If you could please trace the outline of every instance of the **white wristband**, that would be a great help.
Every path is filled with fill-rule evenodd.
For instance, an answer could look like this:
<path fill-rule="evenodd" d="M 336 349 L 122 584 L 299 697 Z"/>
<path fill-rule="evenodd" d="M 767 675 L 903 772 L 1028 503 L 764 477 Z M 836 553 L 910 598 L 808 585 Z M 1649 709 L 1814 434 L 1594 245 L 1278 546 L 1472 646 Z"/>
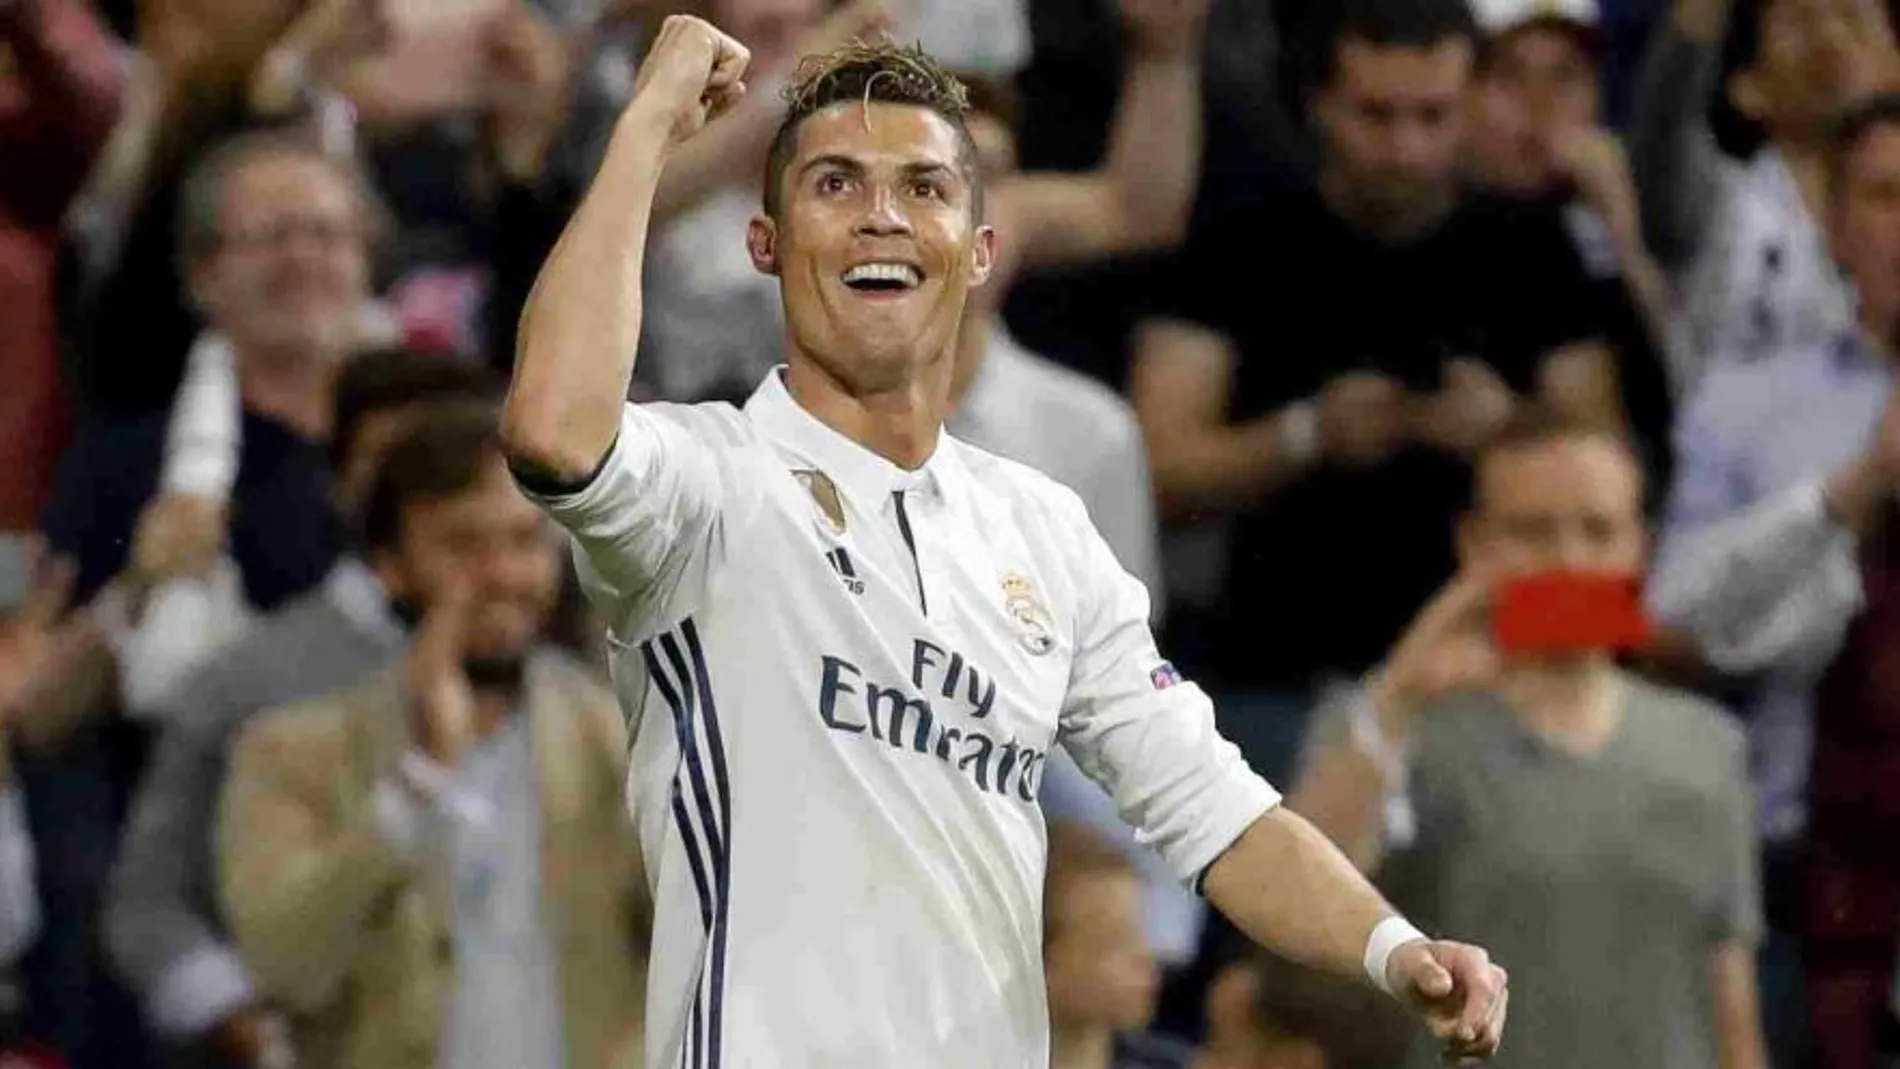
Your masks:
<path fill-rule="evenodd" d="M 1321 451 L 1321 432 L 1318 407 L 1315 402 L 1308 400 L 1288 405 L 1280 410 L 1279 420 L 1284 446 L 1290 459 L 1297 464 L 1303 464 L 1315 458 Z"/>
<path fill-rule="evenodd" d="M 1429 940 L 1427 936 L 1401 916 L 1393 915 L 1384 919 L 1373 929 L 1366 946 L 1363 965 L 1369 978 L 1377 988 L 1389 995 L 1396 997 L 1387 975 L 1389 960 L 1397 948 L 1411 942 Z"/>

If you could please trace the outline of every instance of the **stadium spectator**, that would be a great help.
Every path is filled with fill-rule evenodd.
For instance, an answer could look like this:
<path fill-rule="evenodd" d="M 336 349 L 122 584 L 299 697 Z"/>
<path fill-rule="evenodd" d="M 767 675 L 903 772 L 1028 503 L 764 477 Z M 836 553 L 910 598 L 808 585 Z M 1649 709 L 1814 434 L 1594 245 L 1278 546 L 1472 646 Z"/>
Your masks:
<path fill-rule="evenodd" d="M 1141 931 L 1143 887 L 1138 872 L 1122 850 L 1086 826 L 1056 820 L 1049 828 L 1049 849 L 1044 890 L 1044 954 L 1051 1024 L 1051 1069 L 1188 1069 L 1193 1051 L 1144 1032 L 1153 1018 L 1161 975 Z"/>
<path fill-rule="evenodd" d="M 105 31 L 84 0 L 20 0 L 0 6 L 0 52 L 10 59 L 0 66 L 0 158 L 11 162 L 0 168 L 0 324 L 0 368 L 6 369 L 7 387 L 0 396 L 0 490 L 0 532 L 30 529 L 50 492 L 56 457 L 68 440 L 70 407 L 61 375 L 55 289 L 55 256 L 63 219 L 112 129 L 124 79 L 121 64 Z"/>
<path fill-rule="evenodd" d="M 216 830 L 220 898 L 244 960 L 264 996 L 286 1007 L 300 1069 L 369 1065 L 426 1069 L 439 1065 L 593 1069 L 639 1064 L 650 902 L 624 794 L 628 743 L 612 698 L 577 666 L 539 645 L 558 587 L 560 556 L 545 520 L 514 486 L 503 465 L 494 407 L 482 404 L 420 422 L 384 457 L 364 512 L 368 559 L 402 611 L 419 622 L 399 665 L 346 692 L 268 711 L 245 725 L 235 743 Z"/>
<path fill-rule="evenodd" d="M 1670 17 L 1652 42 L 1629 130 L 1629 147 L 1648 246 L 1673 278 L 1678 302 L 1668 353 L 1675 391 L 1687 397 L 1707 367 L 1723 362 L 1769 359 L 1828 343 L 1853 320 L 1851 295 L 1830 257 L 1826 235 L 1824 152 L 1828 125 L 1844 105 L 1900 76 L 1889 14 L 1880 0 L 1675 0 Z M 1740 160 L 1727 155 L 1707 117 L 1717 89 L 1754 137 L 1735 137 L 1727 149 L 1746 154 Z"/>
<path fill-rule="evenodd" d="M 273 1033 L 268 1012 L 230 942 L 217 906 L 211 840 L 230 739 L 257 711 L 345 689 L 387 664 L 400 649 L 405 629 L 388 604 L 388 595 L 366 562 L 352 553 L 339 561 L 319 586 L 262 620 L 248 636 L 196 673 L 160 717 L 165 726 L 131 811 L 106 903 L 103 930 L 115 965 L 133 986 L 156 1037 L 174 1048 L 180 1065 L 256 1064 L 265 1053 L 261 1046 Z M 340 513 L 358 521 L 381 455 L 410 427 L 448 404 L 494 397 L 486 378 L 458 363 L 396 351 L 369 353 L 350 362 L 337 377 L 330 446 Z"/>
<path fill-rule="evenodd" d="M 1646 547 L 1640 468 L 1618 435 L 1526 410 L 1476 460 L 1472 509 L 1459 525 L 1460 573 L 1419 615 L 1370 680 L 1324 713 L 1292 803 L 1378 878 L 1396 905 L 1442 929 L 1479 932 L 1512 973 L 1511 1059 L 1545 1069 L 1631 1064 L 1711 1069 L 1766 1065 L 1759 1019 L 1755 951 L 1760 928 L 1755 847 L 1743 735 L 1723 711 L 1690 694 L 1649 683 L 1618 668 L 1608 646 L 1499 648 L 1490 609 L 1509 580 L 1557 568 L 1637 577 Z M 1435 1065 L 1436 1055 L 1418 1042 L 1404 1065 Z"/>
<path fill-rule="evenodd" d="M 1182 261 L 1171 270 L 1138 342 L 1131 382 L 1163 511 L 1185 521 L 1218 514 L 1235 518 L 1232 558 L 1219 603 L 1195 620 L 1172 612 L 1171 646 L 1186 671 L 1215 691 L 1222 729 L 1267 776 L 1281 772 L 1296 749 L 1309 689 L 1320 676 L 1367 668 L 1451 566 L 1450 527 L 1462 493 L 1465 455 L 1527 397 L 1614 420 L 1621 409 L 1599 301 L 1557 213 L 1464 189 L 1459 175 L 1477 34 L 1463 0 L 1345 0 L 1333 16 L 1330 61 L 1311 109 L 1325 141 L 1317 182 L 1266 185 L 1202 207 Z"/>
<path fill-rule="evenodd" d="M 1858 325 L 1758 364 L 1735 362 L 1710 367 L 1686 407 L 1679 431 L 1680 470 L 1671 498 L 1649 597 L 1657 616 L 1685 633 L 1697 656 L 1722 674 L 1752 682 L 1748 714 L 1772 891 L 1781 890 L 1787 907 L 1770 916 L 1780 931 L 1805 935 L 1809 990 L 1777 977 L 1769 1004 L 1783 1013 L 1806 1002 L 1820 1066 L 1870 1065 L 1875 1023 L 1883 1016 L 1900 939 L 1900 876 L 1886 847 L 1900 812 L 1900 761 L 1889 730 L 1900 685 L 1881 671 L 1881 642 L 1892 643 L 1887 581 L 1893 495 L 1900 486 L 1900 395 L 1893 390 L 1894 344 L 1900 325 L 1900 95 L 1880 94 L 1859 105 L 1839 127 L 1829 157 L 1829 225 L 1834 253 L 1857 289 Z"/>

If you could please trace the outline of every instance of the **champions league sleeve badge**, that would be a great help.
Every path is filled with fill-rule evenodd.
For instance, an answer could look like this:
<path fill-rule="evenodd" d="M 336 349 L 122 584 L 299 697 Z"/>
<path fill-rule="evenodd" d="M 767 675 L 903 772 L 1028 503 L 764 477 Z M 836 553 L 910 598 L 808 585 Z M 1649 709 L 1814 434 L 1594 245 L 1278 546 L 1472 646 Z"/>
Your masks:
<path fill-rule="evenodd" d="M 1026 650 L 1035 655 L 1046 654 L 1056 646 L 1052 617 L 1035 593 L 1028 579 L 1021 574 L 1012 572 L 1004 576 L 1002 583 L 1006 611 L 1016 626 L 1019 640 Z"/>
<path fill-rule="evenodd" d="M 793 476 L 804 486 L 812 498 L 825 532 L 834 537 L 842 536 L 846 529 L 845 512 L 841 496 L 834 482 L 821 471 L 806 469 L 792 470 Z"/>

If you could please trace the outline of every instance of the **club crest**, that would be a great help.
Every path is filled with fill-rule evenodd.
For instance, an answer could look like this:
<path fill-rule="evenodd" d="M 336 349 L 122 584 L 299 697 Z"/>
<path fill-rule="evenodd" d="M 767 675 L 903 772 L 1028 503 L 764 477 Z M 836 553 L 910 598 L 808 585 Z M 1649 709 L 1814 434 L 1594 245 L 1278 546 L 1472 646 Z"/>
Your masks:
<path fill-rule="evenodd" d="M 1020 574 L 1012 572 L 1004 576 L 1002 582 L 1006 611 L 1016 625 L 1020 642 L 1030 653 L 1039 655 L 1048 653 L 1056 644 L 1052 617 L 1035 593 L 1028 579 Z"/>
<path fill-rule="evenodd" d="M 842 536 L 846 529 L 845 512 L 841 496 L 834 482 L 820 470 L 801 469 L 791 472 L 809 493 L 826 530 L 833 536 Z"/>

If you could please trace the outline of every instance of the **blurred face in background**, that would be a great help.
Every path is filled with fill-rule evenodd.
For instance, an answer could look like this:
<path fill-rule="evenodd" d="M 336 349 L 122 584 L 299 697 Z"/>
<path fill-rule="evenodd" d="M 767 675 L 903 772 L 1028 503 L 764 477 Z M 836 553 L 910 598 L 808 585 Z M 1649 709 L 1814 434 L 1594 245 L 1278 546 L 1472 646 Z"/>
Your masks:
<path fill-rule="evenodd" d="M 1491 188 L 1522 195 L 1536 195 L 1554 191 L 1563 179 L 1553 163 L 1551 148 L 1555 134 L 1596 127 L 1600 120 L 1600 91 L 1595 59 L 1582 28 L 1568 23 L 1548 21 L 1534 23 L 1506 32 L 1490 42 L 1472 94 L 1470 141 L 1477 180 Z"/>
<path fill-rule="evenodd" d="M 344 358 L 360 338 L 359 313 L 369 294 L 369 221 L 354 184 L 333 165 L 312 156 L 285 153 L 258 156 L 238 164 L 225 181 L 219 205 L 216 241 L 191 267 L 192 290 L 210 325 L 230 339 L 240 354 L 289 361 Z"/>
<path fill-rule="evenodd" d="M 1078 874 L 1067 879 L 1052 900 L 1044 960 L 1051 1016 L 1057 1027 L 1107 1027 L 1119 1033 L 1145 1028 L 1153 1017 L 1160 979 L 1159 969 L 1148 948 L 1142 927 L 1143 887 L 1132 869 Z"/>
<path fill-rule="evenodd" d="M 1841 159 L 1834 191 L 1834 253 L 1857 289 L 1862 323 L 1892 343 L 1900 332 L 1900 127 L 1889 123 L 1872 127 Z"/>
<path fill-rule="evenodd" d="M 519 659 L 534 646 L 553 612 L 559 594 L 560 568 L 556 544 L 541 512 L 518 491 L 497 452 L 474 485 L 459 493 L 411 502 L 404 509 L 396 547 L 378 556 L 378 571 L 392 595 L 406 600 L 425 616 L 455 581 L 468 584 L 470 598 L 463 624 L 465 655 L 472 660 L 496 662 Z"/>
<path fill-rule="evenodd" d="M 1475 473 L 1476 506 L 1460 527 L 1459 549 L 1464 565 L 1507 576 L 1560 568 L 1636 575 L 1642 569 L 1647 549 L 1640 470 L 1625 445 L 1606 435 L 1578 434 L 1498 449 L 1482 458 Z"/>
<path fill-rule="evenodd" d="M 417 416 L 427 407 L 419 403 L 366 413 L 358 422 L 335 474 L 334 500 L 342 513 L 350 518 L 359 516 L 371 490 L 380 463 L 390 448 L 412 427 Z"/>
<path fill-rule="evenodd" d="M 1323 138 L 1322 188 L 1335 210 L 1357 224 L 1385 236 L 1406 237 L 1428 228 L 1448 212 L 1455 199 L 1474 55 L 1471 41 L 1453 37 L 1425 47 L 1381 46 L 1348 37 L 1339 43 L 1332 76 L 1315 99 L 1314 116 Z"/>
<path fill-rule="evenodd" d="M 714 23 L 751 50 L 753 70 L 764 71 L 788 70 L 797 60 L 796 49 L 800 39 L 819 24 L 827 8 L 826 0 L 713 0 L 710 6 Z"/>
<path fill-rule="evenodd" d="M 1768 0 L 1760 14 L 1758 48 L 1752 65 L 1732 76 L 1728 90 L 1736 108 L 1780 137 L 1809 138 L 1820 135 L 1842 107 L 1892 82 L 1897 68 L 1892 31 L 1883 0 Z"/>

